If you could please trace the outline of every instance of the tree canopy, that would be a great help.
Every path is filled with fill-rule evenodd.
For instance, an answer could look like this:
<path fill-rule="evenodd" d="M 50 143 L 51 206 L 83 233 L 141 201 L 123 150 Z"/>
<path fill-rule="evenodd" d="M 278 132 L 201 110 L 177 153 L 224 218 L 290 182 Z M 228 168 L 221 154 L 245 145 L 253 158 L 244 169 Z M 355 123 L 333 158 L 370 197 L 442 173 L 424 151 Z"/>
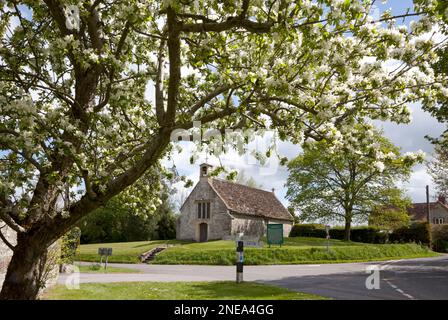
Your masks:
<path fill-rule="evenodd" d="M 430 31 L 438 19 L 438 0 L 415 0 L 414 10 L 395 17 L 388 11 L 375 18 L 371 14 L 374 2 L 362 0 L 272 1 L 247 0 L 235 1 L 207 1 L 97 0 L 93 1 L 61 0 L 0 1 L 0 218 L 20 235 L 1 295 L 12 298 L 35 297 L 39 282 L 33 277 L 23 277 L 23 271 L 32 274 L 47 247 L 82 218 L 131 186 L 147 172 L 160 172 L 159 161 L 170 152 L 173 130 L 192 128 L 195 121 L 218 130 L 261 127 L 276 129 L 281 138 L 300 143 L 307 139 L 334 141 L 334 147 L 338 148 L 355 123 L 367 118 L 405 122 L 409 121 L 408 103 L 423 99 L 430 106 L 441 89 L 443 78 L 434 76 L 431 65 L 436 58 L 433 50 L 438 44 L 422 35 Z M 420 16 L 409 28 L 397 23 L 398 18 Z M 60 205 L 63 193 L 70 196 L 65 206 Z M 400 64 L 391 69 L 388 63 L 393 60 Z M 24 278 L 20 284 L 11 280 Z"/>
<path fill-rule="evenodd" d="M 332 152 L 330 146 L 324 141 L 306 145 L 303 153 L 289 163 L 288 167 L 290 174 L 287 181 L 287 197 L 295 208 L 300 211 L 300 218 L 310 221 L 319 220 L 324 222 L 333 221 L 345 221 L 346 233 L 346 240 L 350 239 L 351 222 L 366 222 L 370 214 L 380 207 L 393 207 L 403 211 L 407 203 L 401 191 L 395 186 L 396 182 L 405 180 L 409 177 L 413 165 L 423 160 L 423 153 L 407 153 L 401 156 L 399 149 L 372 127 L 364 127 L 364 131 L 358 128 L 357 135 L 346 136 L 347 142 L 344 152 Z M 363 149 L 350 146 L 369 139 L 372 147 Z"/>

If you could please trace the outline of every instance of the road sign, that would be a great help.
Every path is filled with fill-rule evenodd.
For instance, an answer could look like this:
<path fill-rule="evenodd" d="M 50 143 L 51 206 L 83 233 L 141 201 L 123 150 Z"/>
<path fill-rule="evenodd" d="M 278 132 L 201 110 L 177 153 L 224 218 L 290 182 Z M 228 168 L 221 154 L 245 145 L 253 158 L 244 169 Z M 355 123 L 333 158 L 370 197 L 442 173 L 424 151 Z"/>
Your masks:
<path fill-rule="evenodd" d="M 284 241 L 283 234 L 283 224 L 268 224 L 267 227 L 267 241 L 269 245 L 274 244 L 282 245 Z"/>
<path fill-rule="evenodd" d="M 98 254 L 101 256 L 111 256 L 112 254 L 112 248 L 98 248 Z"/>
<path fill-rule="evenodd" d="M 107 257 L 106 258 L 105 263 L 105 269 L 107 269 L 108 257 L 112 255 L 112 248 L 98 248 L 98 253 L 100 256 L 100 265 L 102 264 L 103 256 Z"/>

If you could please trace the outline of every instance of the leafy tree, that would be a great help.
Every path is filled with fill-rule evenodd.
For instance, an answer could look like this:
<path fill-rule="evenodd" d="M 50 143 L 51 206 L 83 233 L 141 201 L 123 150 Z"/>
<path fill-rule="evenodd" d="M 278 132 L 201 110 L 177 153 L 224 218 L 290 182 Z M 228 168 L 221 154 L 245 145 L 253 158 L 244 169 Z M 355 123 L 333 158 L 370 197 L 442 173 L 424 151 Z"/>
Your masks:
<path fill-rule="evenodd" d="M 428 172 L 431 176 L 434 183 L 439 194 L 447 197 L 448 195 L 448 152 L 445 143 L 441 142 L 443 143 L 436 144 L 434 150 L 434 156 L 432 160 L 427 164 Z"/>
<path fill-rule="evenodd" d="M 263 184 L 257 182 L 253 177 L 249 176 L 243 171 L 239 171 L 236 177 L 235 182 L 241 184 L 251 187 L 255 188 L 259 188 L 259 189 L 263 188 Z"/>
<path fill-rule="evenodd" d="M 402 190 L 398 189 L 390 189 L 389 192 L 390 192 L 391 202 L 394 206 L 388 206 L 388 207 L 381 205 L 374 207 L 368 218 L 369 225 L 379 228 L 379 229 L 387 231 L 388 233 L 399 228 L 408 226 L 410 221 L 410 216 L 406 209 L 411 205 L 411 199 L 404 196 Z"/>
<path fill-rule="evenodd" d="M 414 10 L 403 16 L 420 16 L 409 31 L 395 23 L 399 20 L 386 11 L 376 22 L 369 14 L 373 2 L 363 0 L 341 1 L 320 0 L 312 1 L 188 1 L 123 0 L 107 1 L 18 0 L 0 2 L 0 218 L 18 233 L 18 240 L 0 295 L 3 299 L 35 299 L 41 283 L 37 269 L 44 262 L 47 248 L 83 218 L 122 192 L 131 199 L 128 203 L 144 214 L 156 211 L 157 183 L 146 186 L 147 190 L 131 187 L 149 170 L 151 175 L 159 171 L 158 162 L 171 151 L 171 140 L 182 130 L 191 129 L 197 120 L 205 127 L 223 129 L 261 127 L 276 128 L 280 137 L 298 143 L 307 138 L 340 140 L 340 127 L 350 127 L 364 117 L 402 122 L 410 120 L 407 104 L 423 97 L 430 103 L 440 89 L 439 80 L 433 77 L 430 66 L 434 59 L 432 40 L 415 39 L 430 30 L 438 18 L 433 0 L 416 0 Z M 383 64 L 392 58 L 402 62 L 401 68 L 390 70 Z M 60 206 L 60 200 L 67 187 L 71 190 L 69 206 Z M 148 87 L 153 99 L 149 101 L 144 97 Z M 143 192 L 150 197 L 138 202 Z"/>
<path fill-rule="evenodd" d="M 83 243 L 122 242 L 151 240 L 158 239 L 171 239 L 175 238 L 175 224 L 174 207 L 170 197 L 173 190 L 165 180 L 161 186 L 159 201 L 156 205 L 156 208 L 152 214 L 146 214 L 138 209 L 140 203 L 129 205 L 127 196 L 119 195 L 111 199 L 104 207 L 97 209 L 80 222 L 82 233 L 81 239 Z M 142 197 L 140 201 L 146 201 L 145 197 Z M 136 187 L 140 186 L 142 182 L 138 182 Z M 144 184 L 148 183 L 143 178 Z"/>
<path fill-rule="evenodd" d="M 435 76 L 441 79 L 445 79 L 441 85 L 442 88 L 435 97 L 428 102 L 424 101 L 423 108 L 431 113 L 439 122 L 446 123 L 448 122 L 448 84 L 446 80 L 448 76 L 448 46 L 445 38 L 436 47 L 434 51 L 436 53 L 437 57 L 436 61 L 432 64 L 434 70 Z M 447 37 L 448 35 L 448 2 L 444 1 L 436 1 L 435 14 L 439 16 L 440 20 L 438 26 L 438 31 Z M 445 130 L 443 134 L 439 137 L 427 137 L 432 143 L 440 145 L 445 148 L 448 146 L 448 130 Z"/>
<path fill-rule="evenodd" d="M 74 227 L 67 233 L 62 237 L 61 250 L 61 254 L 60 263 L 65 264 L 73 264 L 75 257 L 77 248 L 79 247 L 80 243 L 81 230 L 77 227 Z"/>
<path fill-rule="evenodd" d="M 331 147 L 324 141 L 319 142 L 305 146 L 303 153 L 289 163 L 289 176 L 286 184 L 288 188 L 287 196 L 292 206 L 301 211 L 300 217 L 305 220 L 338 221 L 345 221 L 345 240 L 350 240 L 350 231 L 352 222 L 361 222 L 366 221 L 373 208 L 380 206 L 404 206 L 400 191 L 396 189 L 395 184 L 396 180 L 404 180 L 409 177 L 412 166 L 423 159 L 421 154 L 414 154 L 408 153 L 402 156 L 398 148 L 372 128 L 366 127 L 365 130 L 357 130 L 358 134 L 347 137 L 346 150 L 342 152 L 331 152 Z M 353 147 L 352 143 L 356 144 L 367 139 L 371 140 L 370 145 L 363 150 L 361 146 Z"/>
<path fill-rule="evenodd" d="M 150 240 L 156 237 L 157 219 L 156 215 L 142 216 L 137 215 L 117 198 L 113 198 L 102 208 L 97 209 L 81 221 L 80 225 L 82 233 L 81 239 L 82 243 L 103 243 L 137 241 Z"/>

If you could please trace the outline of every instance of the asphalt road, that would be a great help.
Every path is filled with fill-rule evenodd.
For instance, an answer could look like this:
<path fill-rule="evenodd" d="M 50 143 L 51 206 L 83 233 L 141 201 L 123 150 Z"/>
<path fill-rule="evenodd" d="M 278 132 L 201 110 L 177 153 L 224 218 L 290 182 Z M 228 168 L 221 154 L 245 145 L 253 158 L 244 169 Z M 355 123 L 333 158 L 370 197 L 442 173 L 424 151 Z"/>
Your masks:
<path fill-rule="evenodd" d="M 276 285 L 298 291 L 316 294 L 336 299 L 386 299 L 390 300 L 415 299 L 448 299 L 448 254 L 441 257 L 382 262 L 306 265 L 244 266 L 244 280 Z M 129 274 L 114 273 L 106 274 L 84 273 L 80 274 L 80 283 L 99 282 L 168 281 L 200 281 L 235 280 L 235 266 L 163 265 L 128 264 L 110 264 L 108 265 L 138 269 L 141 273 Z M 74 277 L 69 275 L 61 275 L 59 282 L 63 284 L 67 282 L 67 277 Z M 371 276 L 367 282 L 375 286 L 371 289 L 366 288 L 366 279 Z M 379 275 L 376 282 L 372 278 L 372 274 Z M 378 271 L 367 271 L 367 269 L 373 267 Z"/>

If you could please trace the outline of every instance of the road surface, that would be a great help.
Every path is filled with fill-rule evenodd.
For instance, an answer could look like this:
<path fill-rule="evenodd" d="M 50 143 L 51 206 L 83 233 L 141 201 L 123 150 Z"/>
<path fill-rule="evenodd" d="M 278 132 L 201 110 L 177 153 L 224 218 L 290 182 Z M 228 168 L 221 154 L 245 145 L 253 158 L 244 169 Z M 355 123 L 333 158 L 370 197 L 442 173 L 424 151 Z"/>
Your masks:
<path fill-rule="evenodd" d="M 381 262 L 307 265 L 244 266 L 244 281 L 255 281 L 279 286 L 303 292 L 316 294 L 336 299 L 448 299 L 448 254 L 440 257 Z M 128 264 L 116 264 L 110 263 L 109 266 L 113 266 L 138 269 L 141 273 L 112 273 L 108 274 L 82 273 L 79 278 L 81 283 L 129 282 L 140 281 L 206 281 L 235 280 L 235 266 L 166 265 Z M 379 288 L 366 289 L 366 279 L 373 274 L 365 270 L 369 268 L 375 268 L 374 274 L 379 274 Z M 73 280 L 73 275 L 61 275 L 58 282 L 65 284 L 68 278 Z M 375 285 L 375 281 L 370 277 L 368 283 Z"/>

